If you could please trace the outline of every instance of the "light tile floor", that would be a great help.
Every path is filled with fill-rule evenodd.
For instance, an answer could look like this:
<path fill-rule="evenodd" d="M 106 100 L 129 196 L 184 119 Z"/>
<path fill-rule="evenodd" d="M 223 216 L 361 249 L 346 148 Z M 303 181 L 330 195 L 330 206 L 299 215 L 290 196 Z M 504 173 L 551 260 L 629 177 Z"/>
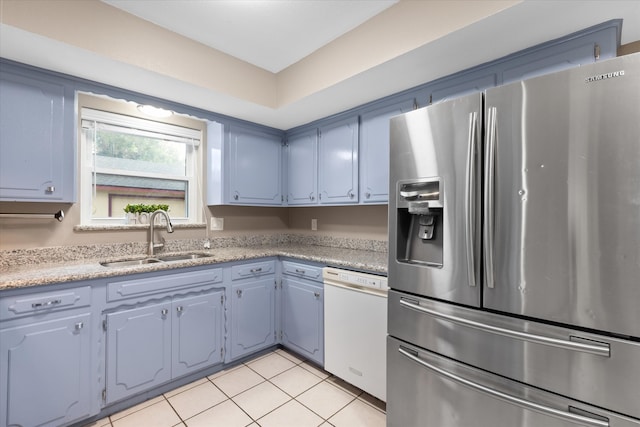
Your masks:
<path fill-rule="evenodd" d="M 384 427 L 386 423 L 385 404 L 377 399 L 288 352 L 282 349 L 277 349 L 271 353 L 194 382 L 89 425 L 95 427 L 172 427 L 176 426 L 199 427 L 285 427 L 328 426 L 343 427 Z"/>

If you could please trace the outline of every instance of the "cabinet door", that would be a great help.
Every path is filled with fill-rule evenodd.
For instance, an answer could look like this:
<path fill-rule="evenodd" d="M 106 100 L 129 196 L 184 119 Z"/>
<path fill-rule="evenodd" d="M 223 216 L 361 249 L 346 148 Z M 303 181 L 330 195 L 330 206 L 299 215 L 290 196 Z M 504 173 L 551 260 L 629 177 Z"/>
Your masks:
<path fill-rule="evenodd" d="M 168 314 L 171 309 L 171 303 L 167 302 L 138 308 L 111 313 L 106 315 L 107 321 L 106 364 L 107 368 L 106 383 L 106 403 L 111 403 L 133 394 L 170 380 L 171 376 L 171 321 Z"/>
<path fill-rule="evenodd" d="M 282 283 L 282 342 L 284 346 L 322 365 L 324 362 L 323 291 L 321 287 L 312 285 L 302 280 L 283 276 Z"/>
<path fill-rule="evenodd" d="M 91 379 L 91 340 L 90 313 L 13 328 L 0 331 L 0 426 L 26 426 L 61 425 L 90 415 Z"/>
<path fill-rule="evenodd" d="M 220 290 L 203 295 L 178 299 L 173 302 L 172 309 L 174 316 L 172 323 L 172 335 L 173 339 L 172 376 L 176 377 L 222 362 L 222 333 L 223 329 L 222 320 L 223 299 L 224 291 Z"/>
<path fill-rule="evenodd" d="M 318 160 L 317 155 L 318 145 L 317 128 L 310 131 L 289 137 L 287 144 L 287 168 L 288 172 L 287 177 L 288 188 L 287 197 L 287 201 L 289 205 L 313 205 L 318 204 L 317 187 Z"/>
<path fill-rule="evenodd" d="M 232 289 L 232 308 L 231 355 L 232 359 L 243 356 L 269 346 L 275 343 L 275 276 L 270 277 L 242 284 L 234 285 Z"/>
<path fill-rule="evenodd" d="M 41 201 L 72 201 L 72 199 L 65 200 L 65 183 L 63 179 L 65 166 L 73 168 L 73 159 L 65 159 L 67 152 L 64 146 L 65 102 L 63 86 L 3 71 L 0 75 L 0 149 L 0 200 Z"/>
<path fill-rule="evenodd" d="M 615 57 L 617 45 L 615 41 L 617 31 L 615 27 L 610 27 L 551 46 L 526 51 L 509 59 L 503 66 L 502 75 L 502 83 L 504 84 L 587 64 L 606 59 Z"/>
<path fill-rule="evenodd" d="M 251 205 L 282 205 L 282 137 L 275 135 L 239 128 L 232 125 L 229 130 L 229 148 L 228 152 L 229 170 L 229 203 Z"/>
<path fill-rule="evenodd" d="M 359 148 L 360 164 L 360 202 L 365 203 L 388 203 L 389 177 L 389 119 L 393 116 L 410 111 L 414 108 L 414 100 L 409 100 L 404 102 L 384 107 L 362 114 L 360 128 L 360 144 Z"/>
<path fill-rule="evenodd" d="M 358 117 L 342 121 L 320 128 L 319 147 L 319 181 L 318 185 L 320 204 L 352 204 L 358 202 Z"/>

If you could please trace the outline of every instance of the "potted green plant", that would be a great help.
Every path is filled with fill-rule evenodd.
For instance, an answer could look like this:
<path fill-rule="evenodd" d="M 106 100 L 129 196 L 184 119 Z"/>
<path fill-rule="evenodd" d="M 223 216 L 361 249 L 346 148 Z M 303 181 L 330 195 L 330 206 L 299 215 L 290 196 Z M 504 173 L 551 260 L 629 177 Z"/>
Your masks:
<path fill-rule="evenodd" d="M 148 223 L 149 218 L 150 214 L 157 210 L 161 210 L 168 211 L 170 206 L 166 204 L 141 204 L 127 204 L 124 209 L 126 221 L 129 224 L 144 224 Z"/>

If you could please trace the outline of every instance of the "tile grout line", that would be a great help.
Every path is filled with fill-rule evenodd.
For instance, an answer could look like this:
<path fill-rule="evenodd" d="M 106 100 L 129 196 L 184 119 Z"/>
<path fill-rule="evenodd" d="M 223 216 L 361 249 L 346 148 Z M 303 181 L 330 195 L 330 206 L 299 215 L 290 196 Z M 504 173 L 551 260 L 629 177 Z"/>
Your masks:
<path fill-rule="evenodd" d="M 248 413 L 229 395 L 214 383 L 215 380 L 233 372 L 235 368 L 224 374 L 212 379 L 210 376 L 205 376 L 206 381 L 188 388 L 171 396 L 177 396 L 207 382 L 214 386 L 226 399 L 184 419 L 171 403 L 166 393 L 160 395 L 177 416 L 181 424 L 187 426 L 187 421 L 223 403 L 230 401 L 254 423 L 260 425 L 259 420 L 274 412 L 293 401 L 317 416 L 324 423 L 333 426 L 329 419 L 357 400 L 378 411 L 386 416 L 386 411 L 375 405 L 375 401 L 369 402 L 362 396 L 367 396 L 367 393 L 361 390 L 357 393 L 350 391 L 349 388 L 338 385 L 335 380 L 345 381 L 314 365 L 309 361 L 290 354 L 284 350 L 278 351 L 277 350 L 260 357 L 240 364 L 236 367 L 246 367 L 264 380 L 240 392 L 235 397 L 267 382 L 288 397 L 286 401 L 256 419 Z M 323 382 L 349 395 L 351 399 L 326 418 L 298 400 L 298 397 L 317 386 Z M 320 380 L 319 382 L 307 388 L 294 397 L 271 380 L 295 368 L 300 367 Z M 294 365 L 268 378 L 249 365 L 259 360 L 276 354 Z M 162 402 L 160 401 L 142 408 L 116 420 L 117 421 Z M 108 427 L 114 427 L 114 421 L 111 414 L 108 418 Z M 368 395 L 373 399 L 377 399 L 373 396 Z"/>

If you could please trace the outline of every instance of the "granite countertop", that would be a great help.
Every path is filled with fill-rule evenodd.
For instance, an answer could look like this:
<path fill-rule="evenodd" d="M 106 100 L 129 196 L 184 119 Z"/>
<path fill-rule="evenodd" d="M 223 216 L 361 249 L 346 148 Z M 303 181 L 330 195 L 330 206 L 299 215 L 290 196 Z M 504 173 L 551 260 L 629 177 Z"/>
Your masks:
<path fill-rule="evenodd" d="M 210 255 L 203 258 L 120 267 L 104 267 L 99 263 L 103 261 L 115 261 L 121 259 L 143 259 L 145 255 L 107 256 L 77 260 L 64 260 L 51 263 L 24 263 L 20 265 L 3 265 L 0 269 L 0 291 L 4 290 L 66 282 L 110 277 L 138 273 L 168 270 L 180 268 L 246 260 L 275 256 L 287 257 L 329 265 L 381 274 L 387 274 L 387 252 L 347 247 L 335 247 L 301 243 L 282 242 L 275 244 L 263 244 L 244 246 L 228 246 L 209 249 L 187 250 L 167 252 L 163 250 L 162 255 L 176 254 L 187 252 L 196 252 Z"/>

